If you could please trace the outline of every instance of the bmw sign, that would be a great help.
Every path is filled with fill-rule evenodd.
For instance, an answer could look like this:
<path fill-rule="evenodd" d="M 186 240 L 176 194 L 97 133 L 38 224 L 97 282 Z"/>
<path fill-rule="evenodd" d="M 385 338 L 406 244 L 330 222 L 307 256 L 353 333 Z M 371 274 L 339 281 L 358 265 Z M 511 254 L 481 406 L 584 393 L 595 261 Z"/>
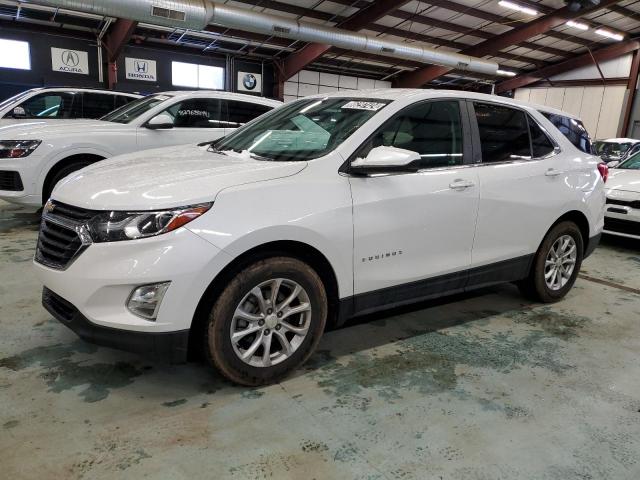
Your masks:
<path fill-rule="evenodd" d="M 238 72 L 237 90 L 247 92 L 262 93 L 262 77 L 260 74 L 244 72 Z"/>
<path fill-rule="evenodd" d="M 84 51 L 65 49 L 51 47 L 52 65 L 52 69 L 58 72 L 89 75 L 88 53 Z"/>

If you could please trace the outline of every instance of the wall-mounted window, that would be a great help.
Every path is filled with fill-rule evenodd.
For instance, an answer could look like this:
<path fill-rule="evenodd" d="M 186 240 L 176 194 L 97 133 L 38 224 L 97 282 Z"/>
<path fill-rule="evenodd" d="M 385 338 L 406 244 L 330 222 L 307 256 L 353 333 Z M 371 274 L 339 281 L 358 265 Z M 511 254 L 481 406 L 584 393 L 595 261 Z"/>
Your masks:
<path fill-rule="evenodd" d="M 26 70 L 31 70 L 30 47 L 28 42 L 4 39 L 0 39 L 0 52 L 3 52 L 0 56 L 0 68 L 8 68 Z"/>
<path fill-rule="evenodd" d="M 214 67 L 210 66 L 179 62 L 172 62 L 172 84 L 175 86 L 193 88 L 212 89 L 216 89 L 220 90 L 224 89 L 224 69 L 220 67 Z"/>

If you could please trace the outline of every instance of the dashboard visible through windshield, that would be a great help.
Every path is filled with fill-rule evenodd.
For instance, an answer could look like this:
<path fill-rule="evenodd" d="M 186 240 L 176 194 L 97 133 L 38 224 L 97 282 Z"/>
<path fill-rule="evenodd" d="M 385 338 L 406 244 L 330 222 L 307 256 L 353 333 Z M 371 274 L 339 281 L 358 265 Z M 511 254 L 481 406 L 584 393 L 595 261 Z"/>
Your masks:
<path fill-rule="evenodd" d="M 350 98 L 316 98 L 294 102 L 279 108 L 250 123 L 212 145 L 210 149 L 216 152 L 226 152 L 247 153 L 250 157 L 262 160 L 283 161 L 305 161 L 321 157 L 330 153 L 391 101 L 382 99 Z"/>

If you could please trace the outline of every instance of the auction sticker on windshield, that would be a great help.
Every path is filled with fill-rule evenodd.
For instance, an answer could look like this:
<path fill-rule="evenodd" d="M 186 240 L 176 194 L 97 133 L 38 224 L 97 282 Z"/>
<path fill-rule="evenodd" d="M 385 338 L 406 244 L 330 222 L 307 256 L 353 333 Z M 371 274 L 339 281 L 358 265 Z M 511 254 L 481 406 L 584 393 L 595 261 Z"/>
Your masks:
<path fill-rule="evenodd" d="M 372 102 L 358 101 L 351 101 L 340 107 L 343 109 L 365 110 L 372 111 L 378 111 L 386 105 L 385 103 Z"/>

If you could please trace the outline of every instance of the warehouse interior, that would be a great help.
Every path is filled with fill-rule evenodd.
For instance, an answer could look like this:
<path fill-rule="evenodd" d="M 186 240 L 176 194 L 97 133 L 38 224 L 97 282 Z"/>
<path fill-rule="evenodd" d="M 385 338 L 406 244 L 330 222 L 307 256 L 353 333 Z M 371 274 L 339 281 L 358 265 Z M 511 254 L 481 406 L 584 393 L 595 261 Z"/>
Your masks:
<path fill-rule="evenodd" d="M 28 178 L 0 176 L 0 471 L 10 479 L 183 479 L 201 477 L 240 479 L 640 479 L 640 195 L 640 165 L 640 0 L 129 0 L 0 0 L 0 174 L 18 161 L 32 169 L 31 149 L 51 148 L 78 119 L 20 118 L 12 101 L 29 90 L 50 88 L 131 95 L 128 101 L 216 92 L 237 101 L 256 102 L 247 123 L 275 106 L 277 112 L 300 102 L 352 95 L 361 110 L 384 110 L 388 100 L 415 95 L 409 90 L 396 98 L 394 89 L 420 89 L 444 98 L 495 99 L 567 119 L 583 130 L 593 150 L 574 150 L 567 162 L 591 161 L 602 196 L 597 248 L 587 246 L 595 235 L 584 235 L 584 261 L 566 297 L 544 304 L 521 295 L 515 281 L 487 282 L 475 290 L 445 290 L 446 296 L 423 296 L 417 303 L 398 302 L 329 324 L 308 360 L 283 379 L 257 386 L 240 385 L 199 358 L 181 362 L 113 349 L 81 338 L 43 305 L 43 275 L 37 273 L 39 237 L 55 204 L 46 203 L 57 182 L 109 157 L 96 151 L 49 174 L 40 172 L 40 192 L 30 204 L 18 197 Z M 550 203 L 544 192 L 495 183 L 489 217 L 503 215 L 500 199 L 522 188 L 509 207 L 519 210 L 512 230 L 537 221 L 526 205 Z M 466 221 L 456 212 L 443 223 L 392 233 L 393 245 L 381 244 L 346 263 L 353 270 L 373 259 L 412 255 L 401 244 L 409 233 L 435 231 Z M 285 197 L 278 210 L 291 210 L 294 222 L 307 217 L 294 204 L 313 204 L 311 187 L 294 198 L 267 190 L 263 203 L 234 199 L 247 217 L 269 204 L 268 195 Z M 191 162 L 168 148 L 207 141 L 160 123 L 154 135 L 166 130 L 177 138 L 152 154 L 160 163 Z M 105 171 L 113 185 L 96 183 L 94 199 L 112 191 L 115 199 L 128 195 L 127 179 Z M 140 258 L 130 254 L 122 266 L 86 273 L 88 284 L 135 268 Z M 216 142 L 235 141 L 233 130 L 246 122 L 231 118 L 231 108 Z M 410 223 L 424 220 L 419 209 L 414 219 L 399 207 L 378 206 Z M 343 221 L 333 215 L 317 236 L 328 239 Z M 207 228 L 210 236 L 232 236 L 235 227 L 215 224 Z M 83 126 L 87 141 L 101 130 L 97 119 Z M 493 231 L 495 251 L 512 247 Z M 326 182 L 327 204 L 342 195 Z M 226 203 L 219 192 L 202 213 Z M 564 183 L 574 191 L 585 192 L 590 179 L 579 184 Z M 464 142 L 479 134 L 464 122 Z M 568 149 L 550 134 L 554 154 Z M 349 287 L 355 304 L 358 298 L 355 273 Z M 221 293 L 212 283 L 205 293 L 216 300 Z M 384 288 L 394 269 L 375 278 Z M 243 185 L 264 180 L 250 171 Z M 114 132 L 106 144 L 127 143 Z M 342 297 L 327 301 L 330 316 Z M 627 149 L 609 156 L 608 144 Z M 425 244 L 424 249 L 440 252 L 444 246 Z M 226 266 L 220 278 L 232 285 Z M 51 127 L 50 140 L 37 133 Z M 346 229 L 357 237 L 357 221 Z M 201 209 L 201 200 L 182 204 Z M 96 301 L 106 311 L 107 296 Z M 344 198 L 356 202 L 356 189 Z M 155 118 L 137 129 L 151 129 Z M 341 236 L 331 248 L 341 251 Z M 585 193 L 582 204 L 596 201 Z M 342 165 L 338 177 L 350 176 Z M 372 294 L 390 295 L 381 287 Z M 277 181 L 298 173 L 284 172 Z"/>

